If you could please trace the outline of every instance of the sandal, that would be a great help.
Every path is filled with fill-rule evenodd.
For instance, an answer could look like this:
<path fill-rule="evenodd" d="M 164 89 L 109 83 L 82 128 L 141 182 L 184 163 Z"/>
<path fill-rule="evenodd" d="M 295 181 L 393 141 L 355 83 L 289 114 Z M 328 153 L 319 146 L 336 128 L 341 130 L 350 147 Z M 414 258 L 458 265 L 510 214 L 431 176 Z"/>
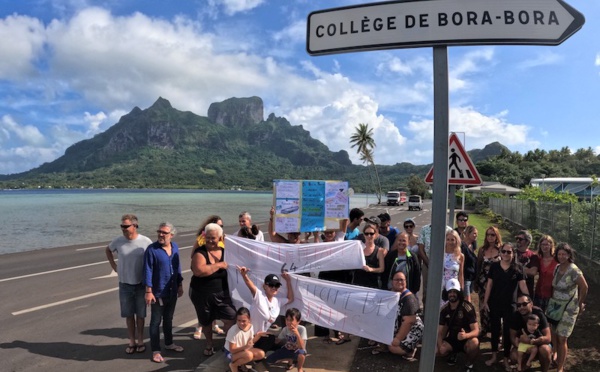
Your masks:
<path fill-rule="evenodd" d="M 162 357 L 160 353 L 154 353 L 152 358 L 151 360 L 156 363 L 162 363 L 164 362 L 164 358 Z"/>
<path fill-rule="evenodd" d="M 371 351 L 372 356 L 373 355 L 377 355 L 383 353 L 388 353 L 389 351 L 390 350 L 385 350 L 383 347 L 379 346 L 377 347 Z"/>
<path fill-rule="evenodd" d="M 136 350 L 136 345 L 128 345 L 126 349 L 125 350 L 126 354 L 133 354 Z"/>
<path fill-rule="evenodd" d="M 212 329 L 215 334 L 219 335 L 223 335 L 225 334 L 224 330 L 219 327 L 219 326 L 215 324 L 213 328 Z"/>
<path fill-rule="evenodd" d="M 202 336 L 202 327 L 197 327 L 199 328 L 196 328 L 194 333 L 193 334 L 193 338 L 197 340 L 200 340 Z"/>
<path fill-rule="evenodd" d="M 334 341 L 331 337 L 327 336 L 323 338 L 322 341 L 325 344 L 332 344 Z"/>
<path fill-rule="evenodd" d="M 210 347 L 208 347 L 204 349 L 203 354 L 203 355 L 207 356 L 211 356 L 215 354 L 214 348 Z"/>
<path fill-rule="evenodd" d="M 146 347 L 145 344 L 141 344 L 136 346 L 136 352 L 138 353 L 142 353 L 146 351 Z"/>
<path fill-rule="evenodd" d="M 185 349 L 181 346 L 173 344 L 170 345 L 166 346 L 165 345 L 165 349 L 176 352 L 183 352 L 184 350 Z"/>
<path fill-rule="evenodd" d="M 368 340 L 367 344 L 369 345 L 367 346 L 373 346 L 377 345 L 377 342 L 373 340 Z"/>
<path fill-rule="evenodd" d="M 343 337 L 341 338 L 334 344 L 338 345 L 342 345 L 344 344 L 352 341 L 353 340 L 349 339 Z"/>

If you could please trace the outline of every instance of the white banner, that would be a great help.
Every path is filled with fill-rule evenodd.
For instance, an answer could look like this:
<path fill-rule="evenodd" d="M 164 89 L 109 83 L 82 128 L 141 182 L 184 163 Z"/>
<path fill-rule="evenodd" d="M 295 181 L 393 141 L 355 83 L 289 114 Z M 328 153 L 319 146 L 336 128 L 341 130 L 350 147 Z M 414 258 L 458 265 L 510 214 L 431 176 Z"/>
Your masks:
<path fill-rule="evenodd" d="M 249 267 L 253 271 L 266 274 L 273 273 L 279 273 L 286 269 L 289 273 L 305 273 L 321 271 L 327 271 L 360 269 L 366 264 L 360 241 L 354 240 L 324 243 L 300 244 L 287 244 L 267 242 L 261 242 L 249 239 L 232 236 L 226 236 L 226 261 L 230 264 Z"/>
<path fill-rule="evenodd" d="M 296 307 L 301 311 L 303 320 L 336 330 L 345 332 L 388 344 L 392 342 L 394 325 L 397 314 L 399 293 L 331 282 L 292 274 L 316 271 L 327 271 L 362 268 L 365 263 L 360 242 L 355 241 L 309 244 L 279 244 L 226 236 L 226 260 L 229 264 L 228 273 L 229 285 L 235 305 L 248 307 L 251 302 L 251 295 L 239 273 L 236 269 L 236 265 L 250 268 L 249 276 L 258 288 L 262 288 L 264 277 L 271 273 L 280 273 L 282 268 L 291 274 L 294 302 L 286 307 L 282 306 L 282 315 L 289 307 Z M 287 303 L 287 284 L 282 280 L 283 285 L 277 296 L 282 304 Z"/>

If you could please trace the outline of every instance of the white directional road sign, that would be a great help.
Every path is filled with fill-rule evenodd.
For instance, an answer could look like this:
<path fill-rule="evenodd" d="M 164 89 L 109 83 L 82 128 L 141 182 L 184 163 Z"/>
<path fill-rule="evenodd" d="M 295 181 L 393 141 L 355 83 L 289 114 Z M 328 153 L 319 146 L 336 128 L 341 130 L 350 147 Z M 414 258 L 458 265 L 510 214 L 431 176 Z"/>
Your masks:
<path fill-rule="evenodd" d="M 330 54 L 357 51 L 445 45 L 492 45 L 505 44 L 528 45 L 558 45 L 580 29 L 585 21 L 584 16 L 562 0 L 432 0 L 428 1 L 394 1 L 359 5 L 347 7 L 316 11 L 309 14 L 307 28 L 307 52 L 312 55 Z"/>

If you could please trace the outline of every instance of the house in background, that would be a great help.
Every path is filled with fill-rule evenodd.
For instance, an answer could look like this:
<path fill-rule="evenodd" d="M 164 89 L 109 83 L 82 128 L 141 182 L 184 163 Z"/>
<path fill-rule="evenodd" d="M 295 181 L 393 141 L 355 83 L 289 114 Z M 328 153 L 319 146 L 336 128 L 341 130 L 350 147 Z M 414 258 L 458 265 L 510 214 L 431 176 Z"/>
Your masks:
<path fill-rule="evenodd" d="M 471 187 L 465 189 L 466 192 L 473 193 L 476 197 L 483 193 L 494 193 L 506 195 L 510 197 L 522 192 L 521 189 L 502 184 L 498 182 L 483 182 L 483 184 L 479 186 Z"/>
<path fill-rule="evenodd" d="M 530 182 L 531 186 L 538 187 L 543 191 L 548 190 L 552 190 L 559 193 L 568 192 L 574 194 L 580 199 L 585 200 L 589 200 L 593 197 L 600 196 L 600 185 L 591 186 L 594 183 L 598 183 L 598 180 L 591 177 L 566 177 L 562 178 L 532 178 Z"/>

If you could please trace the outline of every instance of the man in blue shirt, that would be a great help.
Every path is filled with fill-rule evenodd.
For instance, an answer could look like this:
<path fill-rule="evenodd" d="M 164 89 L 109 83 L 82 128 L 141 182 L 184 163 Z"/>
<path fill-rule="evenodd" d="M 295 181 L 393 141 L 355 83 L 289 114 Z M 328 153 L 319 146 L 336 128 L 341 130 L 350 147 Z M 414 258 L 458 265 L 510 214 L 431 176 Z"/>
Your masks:
<path fill-rule="evenodd" d="M 350 212 L 349 217 L 350 222 L 347 227 L 345 236 L 345 240 L 351 240 L 355 239 L 359 236 L 360 232 L 359 227 L 363 220 L 364 213 L 361 209 L 357 208 L 353 208 Z"/>
<path fill-rule="evenodd" d="M 171 241 L 176 232 L 174 226 L 168 222 L 160 223 L 157 233 L 159 238 L 146 249 L 144 257 L 144 279 L 146 288 L 145 295 L 146 304 L 151 306 L 151 317 L 149 329 L 153 354 L 152 361 L 158 363 L 164 362 L 161 352 L 160 343 L 160 332 L 159 328 L 162 320 L 165 345 L 165 349 L 177 352 L 183 352 L 183 347 L 173 344 L 172 321 L 177 299 L 183 295 L 182 280 L 179 251 L 176 243 Z"/>

